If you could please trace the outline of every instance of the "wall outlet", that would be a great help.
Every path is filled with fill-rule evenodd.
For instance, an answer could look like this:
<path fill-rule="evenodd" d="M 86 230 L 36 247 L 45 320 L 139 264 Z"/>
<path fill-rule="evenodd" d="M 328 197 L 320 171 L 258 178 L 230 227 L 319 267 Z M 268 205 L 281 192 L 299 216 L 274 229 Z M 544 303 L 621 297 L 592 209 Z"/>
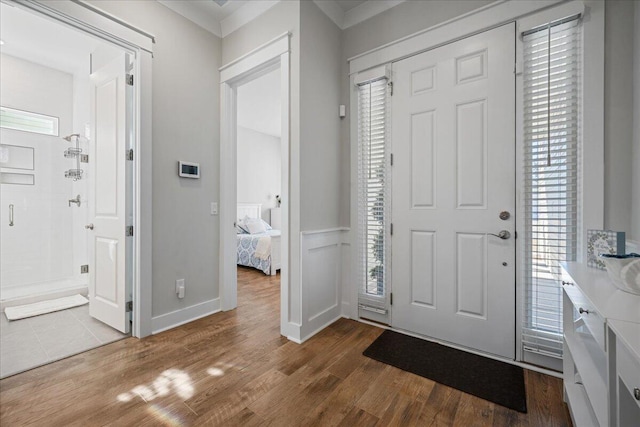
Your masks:
<path fill-rule="evenodd" d="M 185 292 L 185 279 L 180 279 L 176 280 L 176 293 L 179 299 L 184 298 Z"/>

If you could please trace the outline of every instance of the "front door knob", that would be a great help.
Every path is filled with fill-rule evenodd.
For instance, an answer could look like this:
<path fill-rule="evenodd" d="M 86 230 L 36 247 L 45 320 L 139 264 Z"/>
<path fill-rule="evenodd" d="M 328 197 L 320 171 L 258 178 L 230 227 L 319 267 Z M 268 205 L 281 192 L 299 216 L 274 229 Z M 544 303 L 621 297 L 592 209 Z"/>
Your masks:
<path fill-rule="evenodd" d="M 87 224 L 89 225 L 85 225 L 85 229 L 93 230 L 94 229 L 94 225 L 92 224 Z"/>
<path fill-rule="evenodd" d="M 501 230 L 498 234 L 488 233 L 488 234 L 499 238 L 505 240 L 509 239 L 511 236 L 510 232 L 506 230 Z"/>

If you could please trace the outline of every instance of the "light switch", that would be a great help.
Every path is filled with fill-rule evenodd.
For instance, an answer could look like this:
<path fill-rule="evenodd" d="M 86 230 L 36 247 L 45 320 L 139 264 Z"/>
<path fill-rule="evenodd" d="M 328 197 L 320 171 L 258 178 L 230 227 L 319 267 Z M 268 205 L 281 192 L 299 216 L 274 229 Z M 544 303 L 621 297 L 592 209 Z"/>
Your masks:
<path fill-rule="evenodd" d="M 210 209 L 211 215 L 218 215 L 218 203 L 216 202 L 212 202 L 211 205 L 211 211 Z"/>

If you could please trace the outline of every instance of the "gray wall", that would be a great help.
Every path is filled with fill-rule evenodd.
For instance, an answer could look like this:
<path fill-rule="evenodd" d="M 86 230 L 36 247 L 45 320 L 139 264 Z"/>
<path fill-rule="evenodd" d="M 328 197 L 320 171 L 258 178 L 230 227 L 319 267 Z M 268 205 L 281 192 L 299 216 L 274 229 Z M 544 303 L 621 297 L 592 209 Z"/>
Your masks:
<path fill-rule="evenodd" d="M 640 3 L 636 2 L 635 7 L 634 49 L 634 68 L 633 72 L 634 78 L 634 125 L 633 162 L 633 175 L 632 179 L 633 185 L 632 189 L 633 193 L 632 197 L 633 201 L 632 212 L 631 238 L 640 243 Z"/>
<path fill-rule="evenodd" d="M 191 306 L 218 297 L 219 224 L 218 217 L 210 215 L 210 203 L 219 199 L 219 68 L 221 64 L 221 40 L 215 36 L 155 1 L 94 1 L 94 5 L 119 18 L 154 35 L 157 39 L 154 46 L 152 95 L 153 131 L 153 291 L 152 314 L 156 316 Z M 180 179 L 177 174 L 177 160 L 200 162 L 201 178 L 197 180 Z M 180 301 L 175 295 L 175 280 L 179 278 L 186 278 L 186 297 Z"/>
<path fill-rule="evenodd" d="M 605 4 L 605 110 L 604 149 L 605 172 L 604 192 L 604 228 L 631 233 L 632 186 L 633 116 L 633 90 L 629 90 L 633 84 L 633 48 L 634 4 L 630 0 L 617 1 L 607 0 Z"/>
<path fill-rule="evenodd" d="M 318 230 L 340 226 L 341 205 L 341 189 L 349 179 L 349 174 L 342 176 L 341 157 L 340 119 L 338 113 L 338 107 L 340 103 L 340 73 L 341 31 L 312 1 L 302 1 L 301 6 L 300 122 L 301 151 L 300 155 L 301 173 L 300 191 L 301 207 L 301 231 Z"/>
<path fill-rule="evenodd" d="M 342 39 L 341 104 L 346 105 L 349 113 L 349 99 L 350 89 L 348 59 L 354 56 L 399 39 L 471 11 L 493 2 L 493 0 L 433 0 L 429 1 L 408 1 L 401 4 L 343 31 Z M 350 118 L 346 117 L 342 122 L 341 130 L 342 142 L 341 151 L 342 183 L 340 197 L 340 225 L 349 226 L 350 222 L 350 188 L 349 184 L 350 170 Z"/>

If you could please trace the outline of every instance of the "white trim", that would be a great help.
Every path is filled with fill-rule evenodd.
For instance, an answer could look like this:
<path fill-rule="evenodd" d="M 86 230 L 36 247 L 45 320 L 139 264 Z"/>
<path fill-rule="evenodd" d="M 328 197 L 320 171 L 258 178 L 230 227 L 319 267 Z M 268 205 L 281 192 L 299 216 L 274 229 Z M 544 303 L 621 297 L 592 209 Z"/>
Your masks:
<path fill-rule="evenodd" d="M 216 19 L 212 19 L 211 15 L 207 13 L 202 13 L 202 11 L 192 7 L 191 2 L 185 1 L 179 1 L 155 0 L 159 3 L 194 23 L 204 29 L 221 38 L 222 35 L 220 22 Z"/>
<path fill-rule="evenodd" d="M 390 67 L 384 65 L 356 73 L 354 73 L 354 84 L 358 85 L 381 78 L 390 77 Z"/>
<path fill-rule="evenodd" d="M 236 130 L 237 118 L 237 87 L 256 78 L 266 72 L 279 68 L 281 80 L 281 168 L 282 198 L 281 213 L 283 226 L 281 230 L 281 273 L 280 277 L 281 297 L 281 334 L 296 339 L 300 337 L 300 325 L 290 321 L 290 307 L 295 305 L 290 300 L 292 286 L 301 286 L 290 281 L 290 266 L 299 264 L 298 254 L 291 250 L 293 236 L 299 236 L 299 210 L 296 193 L 291 190 L 299 179 L 299 161 L 291 153 L 293 149 L 290 139 L 290 70 L 289 33 L 285 33 L 247 54 L 220 68 L 221 105 L 220 162 L 220 259 L 219 290 L 222 310 L 231 310 L 237 307 L 236 231 L 233 224 L 236 220 L 237 192 L 236 188 L 237 174 Z"/>
<path fill-rule="evenodd" d="M 249 1 L 243 6 L 227 17 L 220 21 L 221 36 L 225 37 L 258 17 L 280 2 L 280 0 L 263 0 L 259 1 Z"/>
<path fill-rule="evenodd" d="M 220 299 L 217 298 L 158 316 L 152 318 L 152 328 L 153 334 L 159 333 L 207 316 L 220 312 Z"/>
<path fill-rule="evenodd" d="M 151 34 L 136 27 L 105 12 L 99 8 L 80 1 L 58 1 L 54 2 L 30 0 L 3 0 L 3 4 L 16 5 L 22 8 L 29 9 L 84 32 L 89 33 L 129 50 L 142 50 L 152 53 L 155 40 Z"/>
<path fill-rule="evenodd" d="M 140 338 L 152 334 L 152 102 L 152 54 L 154 41 L 152 36 L 92 6 L 79 2 L 43 2 L 32 0 L 2 0 L 7 4 L 30 10 L 44 17 L 93 35 L 105 41 L 127 50 L 135 57 L 134 72 L 137 76 L 135 88 L 134 110 L 136 115 L 134 122 L 136 136 L 133 147 L 135 153 L 133 193 L 134 201 L 133 223 L 135 232 L 134 236 L 133 263 L 134 267 L 132 288 L 134 304 L 132 336 Z"/>
<path fill-rule="evenodd" d="M 543 3 L 533 0 L 510 1 L 500 0 L 470 12 L 425 29 L 413 34 L 355 56 L 348 59 L 351 74 L 377 66 L 400 60 L 409 56 L 497 27 L 544 8 L 550 7 L 563 0 L 550 0 Z"/>
<path fill-rule="evenodd" d="M 313 0 L 317 7 L 323 12 L 341 29 L 345 29 L 344 25 L 344 18 L 345 12 L 336 1 L 332 0 Z"/>
<path fill-rule="evenodd" d="M 348 261 L 344 258 L 345 248 L 349 243 L 344 239 L 349 233 L 349 228 L 337 227 L 332 229 L 305 231 L 300 233 L 300 253 L 301 267 L 300 271 L 302 320 L 300 328 L 300 335 L 304 341 L 343 315 L 343 293 L 344 279 L 343 270 L 348 267 Z M 312 258 L 318 250 L 330 251 L 334 264 L 319 266 L 318 260 Z M 318 298 L 312 298 L 312 294 L 318 296 Z"/>
<path fill-rule="evenodd" d="M 345 12 L 339 4 L 333 0 L 312 0 L 341 30 L 346 29 L 371 18 L 406 1 L 407 0 L 369 0 Z"/>
<path fill-rule="evenodd" d="M 153 269 L 152 264 L 152 168 L 152 81 L 152 54 L 141 51 L 135 62 L 135 71 L 139 77 L 135 86 L 138 106 L 136 110 L 136 130 L 137 136 L 134 148 L 134 178 L 135 182 L 134 193 L 134 272 L 133 295 L 134 306 L 132 335 L 140 338 L 150 335 L 152 331 L 152 303 L 153 299 L 152 288 Z"/>
<path fill-rule="evenodd" d="M 220 82 L 223 83 L 229 80 L 236 79 L 241 75 L 248 73 L 252 70 L 261 65 L 266 64 L 275 59 L 280 55 L 289 51 L 289 43 L 290 33 L 286 32 L 261 45 L 244 55 L 226 64 L 219 68 L 220 74 Z"/>
<path fill-rule="evenodd" d="M 319 234 L 324 234 L 338 232 L 349 232 L 351 228 L 347 227 L 335 227 L 333 228 L 318 230 L 301 231 L 301 235 L 305 236 L 309 236 Z"/>
<path fill-rule="evenodd" d="M 346 317 L 342 315 L 340 315 L 328 321 L 322 325 L 312 331 L 308 333 L 303 335 L 299 340 L 297 339 L 293 339 L 290 337 L 287 338 L 299 344 L 301 344 L 308 340 L 326 328 L 340 319 Z"/>

